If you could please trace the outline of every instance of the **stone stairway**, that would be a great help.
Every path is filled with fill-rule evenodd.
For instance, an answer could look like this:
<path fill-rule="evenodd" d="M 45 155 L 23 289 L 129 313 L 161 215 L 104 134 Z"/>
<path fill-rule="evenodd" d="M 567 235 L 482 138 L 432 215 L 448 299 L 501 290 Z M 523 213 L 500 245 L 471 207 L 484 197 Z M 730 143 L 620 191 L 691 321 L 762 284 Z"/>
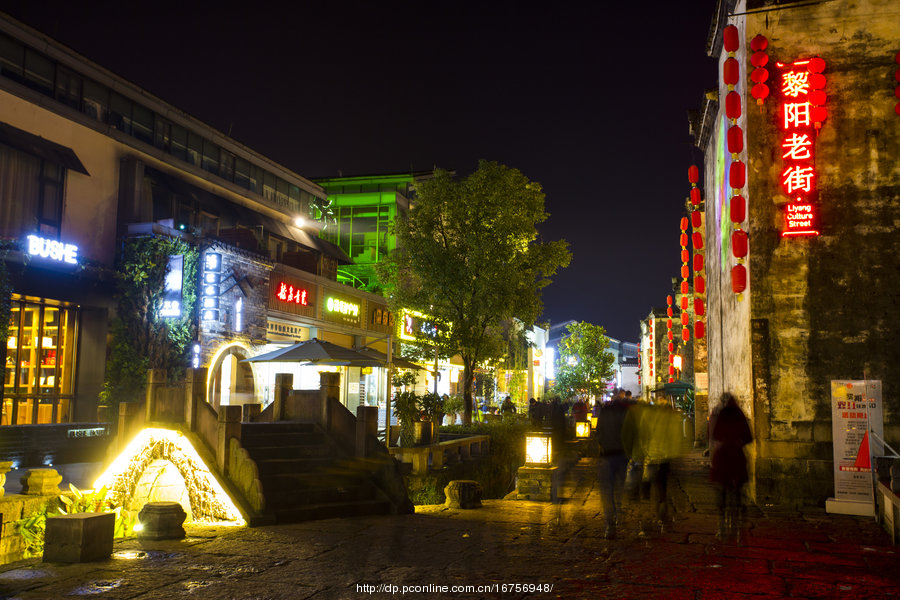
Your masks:
<path fill-rule="evenodd" d="M 374 483 L 364 464 L 343 452 L 317 425 L 291 422 L 271 423 L 243 423 L 241 433 L 242 445 L 256 463 L 265 501 L 265 512 L 278 523 L 282 523 L 360 515 L 387 514 L 391 513 L 391 503 Z"/>

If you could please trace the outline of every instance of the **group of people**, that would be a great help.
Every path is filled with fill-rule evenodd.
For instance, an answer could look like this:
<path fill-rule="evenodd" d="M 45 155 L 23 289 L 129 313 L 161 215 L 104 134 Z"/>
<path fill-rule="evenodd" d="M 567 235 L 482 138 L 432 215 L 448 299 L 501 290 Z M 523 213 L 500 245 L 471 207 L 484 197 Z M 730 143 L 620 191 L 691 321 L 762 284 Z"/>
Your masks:
<path fill-rule="evenodd" d="M 596 408 L 597 424 L 595 435 L 600 455 L 598 476 L 605 521 L 605 538 L 615 538 L 623 499 L 636 509 L 641 534 L 646 535 L 653 527 L 662 532 L 669 520 L 667 494 L 671 460 L 679 455 L 684 447 L 681 417 L 667 396 L 657 397 L 653 403 L 635 402 L 625 390 L 617 389 L 611 399 Z M 749 425 L 733 395 L 725 394 L 720 405 L 710 418 L 711 470 L 710 477 L 719 487 L 719 536 L 738 530 L 741 507 L 741 490 L 748 477 L 743 447 L 752 441 Z"/>

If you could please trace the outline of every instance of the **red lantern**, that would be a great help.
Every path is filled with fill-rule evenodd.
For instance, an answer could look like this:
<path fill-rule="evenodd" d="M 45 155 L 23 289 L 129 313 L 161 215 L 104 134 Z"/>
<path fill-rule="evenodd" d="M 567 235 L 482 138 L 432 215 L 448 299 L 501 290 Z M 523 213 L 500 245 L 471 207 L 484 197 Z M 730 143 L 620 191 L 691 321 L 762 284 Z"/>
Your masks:
<path fill-rule="evenodd" d="M 745 164 L 741 161 L 735 161 L 730 165 L 729 176 L 729 185 L 733 188 L 743 188 L 746 182 L 746 169 Z"/>
<path fill-rule="evenodd" d="M 746 232 L 742 230 L 737 230 L 732 233 L 731 239 L 733 254 L 737 259 L 746 258 L 748 251 L 748 237 Z"/>
<path fill-rule="evenodd" d="M 705 279 L 702 275 L 697 275 L 694 279 L 694 288 L 696 293 L 701 295 L 705 293 Z"/>
<path fill-rule="evenodd" d="M 728 52 L 736 52 L 739 48 L 739 32 L 737 27 L 733 25 L 728 25 L 723 32 L 724 49 Z"/>
<path fill-rule="evenodd" d="M 673 308 L 671 306 L 667 308 L 667 315 L 670 317 L 672 317 L 674 313 L 673 310 Z"/>
<path fill-rule="evenodd" d="M 737 264 L 732 268 L 731 273 L 732 289 L 735 294 L 741 293 L 746 289 L 747 281 L 747 274 L 746 267 L 742 264 Z"/>
<path fill-rule="evenodd" d="M 693 258 L 693 265 L 695 271 L 702 271 L 704 264 L 703 254 L 695 254 Z"/>
<path fill-rule="evenodd" d="M 667 329 L 672 329 L 673 325 L 673 321 L 670 317 L 670 319 L 667 319 Z"/>
<path fill-rule="evenodd" d="M 743 131 L 738 125 L 734 125 L 727 130 L 727 141 L 728 151 L 733 154 L 739 154 L 743 149 Z"/>
<path fill-rule="evenodd" d="M 680 290 L 681 288 L 681 293 L 684 295 L 689 294 L 690 290 L 690 286 L 688 281 L 683 281 L 682 280 Z"/>
<path fill-rule="evenodd" d="M 669 352 L 673 352 L 674 350 L 674 344 L 673 342 L 669 342 L 668 345 L 668 350 Z"/>
<path fill-rule="evenodd" d="M 699 182 L 699 168 L 695 165 L 691 165 L 688 170 L 689 182 L 695 184 Z"/>
<path fill-rule="evenodd" d="M 681 246 L 687 246 L 688 244 L 688 237 L 686 233 L 682 233 L 681 235 L 680 233 L 679 244 Z"/>
<path fill-rule="evenodd" d="M 758 34 L 751 40 L 750 45 L 752 51 L 756 52 L 765 50 L 767 48 L 768 42 L 767 38 L 761 34 Z"/>
<path fill-rule="evenodd" d="M 669 368 L 669 373 L 670 375 L 674 375 L 675 371 L 675 369 L 673 365 L 670 365 Z"/>
<path fill-rule="evenodd" d="M 689 225 L 689 221 L 687 217 L 682 217 L 681 221 L 680 222 L 680 228 L 682 232 L 686 231 L 688 229 Z"/>
<path fill-rule="evenodd" d="M 705 337 L 705 327 L 704 322 L 700 321 L 696 321 L 694 327 L 694 334 L 696 339 L 701 339 Z"/>
<path fill-rule="evenodd" d="M 694 298 L 694 311 L 697 316 L 703 316 L 705 313 L 705 306 L 704 302 L 702 298 Z"/>
<path fill-rule="evenodd" d="M 690 254 L 689 250 L 685 249 L 684 248 L 681 252 L 681 259 L 682 263 L 686 263 L 689 262 L 690 258 Z"/>
<path fill-rule="evenodd" d="M 682 340 L 686 342 L 690 340 L 690 329 L 687 327 L 683 327 L 682 332 Z"/>
<path fill-rule="evenodd" d="M 744 197 L 740 195 L 735 195 L 730 200 L 730 218 L 732 222 L 741 223 L 746 219 L 746 201 Z"/>
<path fill-rule="evenodd" d="M 760 67 L 764 67 L 767 65 L 769 58 L 765 52 L 761 51 L 758 51 L 751 55 L 751 62 L 752 66 L 759 68 Z"/>
<path fill-rule="evenodd" d="M 821 106 L 825 104 L 827 99 L 827 96 L 825 92 L 821 90 L 814 90 L 808 93 L 808 97 L 809 103 L 814 106 Z"/>
<path fill-rule="evenodd" d="M 691 202 L 693 206 L 698 206 L 702 201 L 702 195 L 701 191 L 699 187 L 693 187 L 690 191 L 690 196 Z"/>
<path fill-rule="evenodd" d="M 727 119 L 738 119 L 741 115 L 741 98 L 739 93 L 735 91 L 730 91 L 726 96 L 725 100 L 726 112 Z"/>
<path fill-rule="evenodd" d="M 820 74 L 811 74 L 809 77 L 809 84 L 811 89 L 823 89 L 826 85 L 827 81 L 824 75 Z"/>
<path fill-rule="evenodd" d="M 825 121 L 827 118 L 828 113 L 826 108 L 823 106 L 813 106 L 810 111 L 810 117 L 812 121 L 818 125 Z"/>
<path fill-rule="evenodd" d="M 703 247 L 703 235 L 699 232 L 693 232 L 692 237 L 693 248 L 696 250 L 701 250 Z"/>
<path fill-rule="evenodd" d="M 690 268 L 686 264 L 681 266 L 681 275 L 682 279 L 687 279 L 690 275 Z"/>
<path fill-rule="evenodd" d="M 810 59 L 807 65 L 807 68 L 810 73 L 814 73 L 816 74 L 821 73 L 825 70 L 826 66 L 825 61 L 819 57 L 815 57 Z"/>
<path fill-rule="evenodd" d="M 702 211 L 695 211 L 691 213 L 692 227 L 696 229 L 702 226 Z"/>
<path fill-rule="evenodd" d="M 769 74 L 767 69 L 760 67 L 753 70 L 750 78 L 752 82 L 757 83 L 764 83 L 768 78 Z"/>
<path fill-rule="evenodd" d="M 686 295 L 681 297 L 681 310 L 685 312 L 688 308 L 688 298 Z"/>
<path fill-rule="evenodd" d="M 690 317 L 689 313 L 687 313 L 685 308 L 685 312 L 682 312 L 681 318 L 682 324 L 686 326 L 690 323 Z M 687 298 L 684 298 L 684 304 L 688 303 L 687 302 Z"/>
<path fill-rule="evenodd" d="M 667 333 L 667 339 L 671 341 L 674 340 L 674 336 L 672 331 L 670 329 Z"/>
<path fill-rule="evenodd" d="M 723 82 L 727 85 L 731 86 L 736 85 L 739 79 L 739 64 L 735 58 L 729 57 L 723 64 Z"/>
<path fill-rule="evenodd" d="M 672 295 L 668 295 L 667 298 L 667 305 L 671 306 L 673 302 L 673 297 Z"/>
<path fill-rule="evenodd" d="M 758 104 L 762 104 L 763 101 L 768 97 L 769 93 L 769 88 L 766 84 L 762 83 L 757 83 L 751 90 L 751 95 L 756 99 Z"/>

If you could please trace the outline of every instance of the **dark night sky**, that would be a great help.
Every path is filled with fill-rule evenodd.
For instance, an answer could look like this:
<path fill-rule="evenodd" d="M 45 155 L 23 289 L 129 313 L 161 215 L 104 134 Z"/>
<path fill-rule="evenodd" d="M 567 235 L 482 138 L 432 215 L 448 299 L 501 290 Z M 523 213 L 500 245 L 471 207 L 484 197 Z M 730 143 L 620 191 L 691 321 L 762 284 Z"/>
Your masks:
<path fill-rule="evenodd" d="M 704 53 L 715 0 L 664 2 L 525 3 L 521 2 L 352 2 L 240 3 L 143 3 L 4 0 L 1 9 L 299 174 L 310 177 L 399 172 L 440 167 L 467 174 L 483 159 L 503 162 L 543 185 L 549 219 L 540 229 L 546 239 L 567 239 L 575 257 L 544 292 L 545 318 L 553 323 L 576 318 L 604 326 L 612 337 L 637 342 L 638 322 L 655 306 L 662 306 L 679 269 L 678 223 L 688 190 L 687 167 L 701 158 L 688 133 L 687 110 L 700 108 L 705 88 L 716 86 L 716 63 Z"/>

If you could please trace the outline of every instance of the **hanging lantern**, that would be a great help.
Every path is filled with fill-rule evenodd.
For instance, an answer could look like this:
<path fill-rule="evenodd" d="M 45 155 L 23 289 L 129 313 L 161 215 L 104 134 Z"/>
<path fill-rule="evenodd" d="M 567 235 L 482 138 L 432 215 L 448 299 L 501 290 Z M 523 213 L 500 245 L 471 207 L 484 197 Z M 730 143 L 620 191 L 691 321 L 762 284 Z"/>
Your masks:
<path fill-rule="evenodd" d="M 730 200 L 730 218 L 733 223 L 742 223 L 746 217 L 746 201 L 744 197 L 740 195 L 735 195 Z"/>
<path fill-rule="evenodd" d="M 742 111 L 740 94 L 736 91 L 730 91 L 726 96 L 725 100 L 726 112 L 727 119 L 737 120 L 740 116 Z"/>
<path fill-rule="evenodd" d="M 736 52 L 739 48 L 739 33 L 738 28 L 734 25 L 727 25 L 723 31 L 723 44 L 726 51 L 730 53 Z"/>
<path fill-rule="evenodd" d="M 826 66 L 825 61 L 819 57 L 815 57 L 810 59 L 807 65 L 808 72 L 816 74 L 821 73 L 825 70 Z"/>
<path fill-rule="evenodd" d="M 739 63 L 734 57 L 728 57 L 723 64 L 723 82 L 728 86 L 733 86 L 737 84 L 739 80 Z"/>
<path fill-rule="evenodd" d="M 741 161 L 735 161 L 730 165 L 729 176 L 729 185 L 733 188 L 739 189 L 745 186 L 746 170 L 745 164 Z"/>
<path fill-rule="evenodd" d="M 670 317 L 670 319 L 667 319 L 667 323 L 666 324 L 668 329 L 671 329 L 673 326 L 673 321 Z"/>
<path fill-rule="evenodd" d="M 679 244 L 681 246 L 687 246 L 688 242 L 688 237 L 686 233 L 682 233 L 681 235 L 680 233 Z"/>
<path fill-rule="evenodd" d="M 690 254 L 689 250 L 685 249 L 684 248 L 681 252 L 681 259 L 683 263 L 685 263 L 689 262 L 690 258 Z"/>
<path fill-rule="evenodd" d="M 682 312 L 681 318 L 682 324 L 686 326 L 690 323 L 690 317 L 689 313 L 685 311 L 686 312 Z M 685 304 L 687 303 L 687 298 L 684 298 Z"/>
<path fill-rule="evenodd" d="M 689 226 L 689 219 L 686 217 L 682 217 L 681 221 L 680 222 L 680 228 L 683 232 L 687 230 Z"/>
<path fill-rule="evenodd" d="M 739 154 L 743 149 L 743 130 L 737 125 L 732 125 L 727 132 L 727 141 L 728 151 L 732 154 Z"/>
<path fill-rule="evenodd" d="M 696 275 L 694 278 L 694 288 L 696 293 L 701 295 L 705 293 L 705 278 L 701 275 Z"/>
<path fill-rule="evenodd" d="M 827 96 L 825 92 L 821 90 L 814 90 L 808 93 L 808 100 L 811 105 L 816 106 L 821 106 L 825 104 L 827 99 Z"/>
<path fill-rule="evenodd" d="M 699 181 L 699 170 L 696 165 L 692 165 L 689 167 L 688 174 L 689 182 L 696 185 Z"/>
<path fill-rule="evenodd" d="M 688 282 L 686 281 L 682 281 L 681 284 L 681 293 L 684 295 L 689 294 L 690 290 L 690 286 Z"/>
<path fill-rule="evenodd" d="M 705 313 L 705 306 L 704 302 L 702 298 L 694 298 L 694 311 L 697 316 L 703 316 Z"/>
<path fill-rule="evenodd" d="M 695 211 L 691 213 L 691 217 L 692 227 L 696 229 L 700 228 L 702 225 L 702 211 Z"/>
<path fill-rule="evenodd" d="M 769 94 L 769 88 L 766 84 L 762 83 L 757 83 L 751 90 L 751 95 L 757 100 L 757 104 L 761 105 L 765 99 Z"/>
<path fill-rule="evenodd" d="M 687 279 L 690 275 L 690 270 L 688 266 L 689 265 L 682 265 L 681 269 L 681 273 L 682 279 Z"/>
<path fill-rule="evenodd" d="M 736 264 L 731 271 L 732 293 L 739 294 L 745 291 L 747 283 L 747 274 L 746 267 L 742 264 Z"/>
<path fill-rule="evenodd" d="M 828 113 L 826 107 L 822 106 L 815 106 L 810 109 L 810 119 L 814 122 L 817 129 L 821 127 L 821 125 L 827 118 Z"/>
<path fill-rule="evenodd" d="M 674 336 L 672 331 L 670 329 L 667 333 L 667 339 L 671 341 L 672 340 L 674 340 Z"/>
<path fill-rule="evenodd" d="M 740 229 L 733 232 L 731 238 L 733 254 L 736 258 L 741 259 L 745 258 L 748 253 L 748 237 L 746 232 Z"/>
<path fill-rule="evenodd" d="M 695 254 L 693 261 L 694 271 L 702 271 L 704 263 L 702 254 Z"/>
<path fill-rule="evenodd" d="M 767 69 L 760 67 L 753 70 L 750 78 L 752 82 L 758 84 L 767 81 L 769 74 Z"/>
<path fill-rule="evenodd" d="M 681 310 L 684 311 L 688 310 L 688 305 L 689 301 L 688 296 L 682 296 L 681 301 Z"/>
<path fill-rule="evenodd" d="M 692 235 L 692 239 L 694 250 L 703 250 L 703 235 L 699 232 L 694 232 Z"/>
<path fill-rule="evenodd" d="M 756 52 L 765 50 L 767 48 L 768 42 L 767 38 L 761 34 L 758 34 L 751 40 L 750 45 L 752 51 Z"/>
<path fill-rule="evenodd" d="M 673 352 L 674 350 L 674 344 L 673 342 L 669 342 L 667 347 L 669 352 Z"/>
<path fill-rule="evenodd" d="M 687 327 L 683 327 L 682 332 L 682 340 L 686 342 L 690 340 L 690 329 Z"/>
<path fill-rule="evenodd" d="M 694 335 L 696 339 L 701 339 L 705 337 L 705 326 L 703 321 L 697 321 L 694 326 Z"/>
<path fill-rule="evenodd" d="M 766 66 L 768 62 L 769 58 L 767 54 L 763 51 L 757 51 L 752 54 L 750 61 L 752 66 L 756 68 L 761 68 Z"/>
<path fill-rule="evenodd" d="M 702 201 L 702 195 L 701 191 L 699 187 L 693 187 L 690 191 L 690 196 L 691 202 L 693 206 L 699 206 Z"/>
<path fill-rule="evenodd" d="M 666 299 L 667 303 L 667 305 L 671 306 L 673 303 L 673 297 L 672 295 L 668 295 Z"/>
<path fill-rule="evenodd" d="M 809 84 L 810 88 L 814 90 L 823 89 L 826 85 L 827 81 L 824 75 L 820 74 L 811 74 L 809 77 Z"/>
<path fill-rule="evenodd" d="M 670 305 L 667 309 L 667 315 L 671 318 L 674 314 L 673 310 L 671 306 Z"/>
<path fill-rule="evenodd" d="M 670 365 L 669 368 L 669 373 L 670 375 L 674 375 L 675 371 L 675 369 L 674 365 Z"/>

